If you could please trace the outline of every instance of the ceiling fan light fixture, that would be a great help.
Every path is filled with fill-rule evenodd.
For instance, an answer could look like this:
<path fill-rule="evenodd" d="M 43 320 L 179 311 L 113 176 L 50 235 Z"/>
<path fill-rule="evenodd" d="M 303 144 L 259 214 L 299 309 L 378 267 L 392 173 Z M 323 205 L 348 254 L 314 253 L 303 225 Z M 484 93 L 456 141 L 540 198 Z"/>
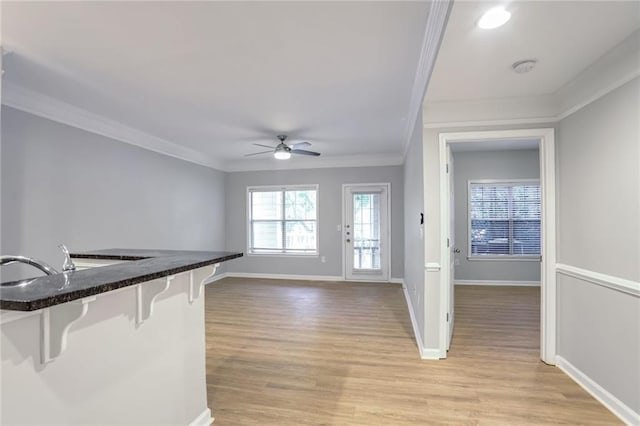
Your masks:
<path fill-rule="evenodd" d="M 291 157 L 291 153 L 284 150 L 274 151 L 274 157 L 279 160 L 286 160 L 290 158 Z"/>
<path fill-rule="evenodd" d="M 273 147 L 272 146 L 256 143 L 252 144 L 264 148 L 269 148 L 269 150 L 260 152 L 245 154 L 245 157 L 250 157 L 270 153 L 278 160 L 287 160 L 291 158 L 292 154 L 311 156 L 316 157 L 322 155 L 319 153 L 305 149 L 312 144 L 307 141 L 302 141 L 289 145 L 285 143 L 287 136 L 285 135 L 278 135 L 277 137 L 280 142 L 277 146 Z"/>
<path fill-rule="evenodd" d="M 494 7 L 483 14 L 479 21 L 477 23 L 478 27 L 482 29 L 494 29 L 499 27 L 503 25 L 511 19 L 511 13 L 506 10 L 502 7 Z"/>

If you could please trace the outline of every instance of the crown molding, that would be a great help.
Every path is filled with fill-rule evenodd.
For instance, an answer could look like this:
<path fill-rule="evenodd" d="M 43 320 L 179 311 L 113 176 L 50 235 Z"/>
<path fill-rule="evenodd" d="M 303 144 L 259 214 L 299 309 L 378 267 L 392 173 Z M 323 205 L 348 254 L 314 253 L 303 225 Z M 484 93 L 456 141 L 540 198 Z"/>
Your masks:
<path fill-rule="evenodd" d="M 433 123 L 425 123 L 423 127 L 425 129 L 439 129 L 458 128 L 471 127 L 475 128 L 484 127 L 532 125 L 539 124 L 552 124 L 559 120 L 555 117 L 542 117 L 540 118 L 532 118 L 492 120 L 462 121 L 441 122 Z"/>
<path fill-rule="evenodd" d="M 285 161 L 270 159 L 267 161 L 250 160 L 228 162 L 225 167 L 224 171 L 229 172 L 261 171 L 310 169 L 333 168 L 394 166 L 403 164 L 403 157 L 400 155 L 386 154 L 388 155 L 356 155 L 336 157 L 324 157 L 309 159 L 298 157 Z"/>
<path fill-rule="evenodd" d="M 424 109 L 424 128 L 458 127 L 492 125 L 525 124 L 547 123 L 555 121 L 555 112 L 557 108 L 557 101 L 554 96 L 544 95 L 546 96 L 505 98 L 462 101 L 443 101 L 426 103 Z"/>
<path fill-rule="evenodd" d="M 560 102 L 560 110 L 557 117 L 563 119 L 635 78 L 640 76 L 640 30 L 637 30 L 615 48 L 604 55 L 569 82 L 559 89 L 556 94 Z"/>
<path fill-rule="evenodd" d="M 227 172 L 244 171 L 277 170 L 347 167 L 363 167 L 400 165 L 404 162 L 400 154 L 362 155 L 335 157 L 326 157 L 310 159 L 304 158 L 297 158 L 291 161 L 263 161 L 241 160 L 222 163 L 197 151 L 146 133 L 116 121 L 42 94 L 8 82 L 2 82 L 2 104 L 12 108 L 122 142 L 165 155 L 207 167 Z"/>
<path fill-rule="evenodd" d="M 222 170 L 220 162 L 197 151 L 149 134 L 119 122 L 88 111 L 59 100 L 5 81 L 2 86 L 2 104 L 28 113 L 125 143 L 162 154 L 207 167 Z"/>
<path fill-rule="evenodd" d="M 432 74 L 438 52 L 442 42 L 446 26 L 453 4 L 453 0 L 432 0 L 430 5 L 417 68 L 413 83 L 407 119 L 403 133 L 402 144 L 402 157 L 404 158 L 409 148 L 412 134 L 419 114 L 421 114 L 422 106 L 428 83 Z"/>
<path fill-rule="evenodd" d="M 553 94 L 530 97 L 450 101 L 437 101 L 425 103 L 423 110 L 424 128 L 449 128 L 554 123 L 560 121 L 632 80 L 640 75 L 640 30 L 637 30 L 614 48 L 592 64 Z"/>
<path fill-rule="evenodd" d="M 301 158 L 288 162 L 254 162 L 250 160 L 225 162 L 210 157 L 198 151 L 144 132 L 116 121 L 6 81 L 0 86 L 2 104 L 35 115 L 158 153 L 218 170 L 230 172 L 240 171 L 277 170 L 318 168 L 391 166 L 403 164 L 431 74 L 452 4 L 450 0 L 435 0 L 431 4 L 411 97 L 408 119 L 403 134 L 403 146 L 400 154 L 394 155 L 364 155 L 316 158 L 311 161 Z M 442 101 L 425 103 L 423 110 L 423 127 L 428 129 L 537 124 L 558 122 L 621 86 L 640 76 L 640 29 L 553 94 L 526 98 L 489 99 L 466 101 Z"/>

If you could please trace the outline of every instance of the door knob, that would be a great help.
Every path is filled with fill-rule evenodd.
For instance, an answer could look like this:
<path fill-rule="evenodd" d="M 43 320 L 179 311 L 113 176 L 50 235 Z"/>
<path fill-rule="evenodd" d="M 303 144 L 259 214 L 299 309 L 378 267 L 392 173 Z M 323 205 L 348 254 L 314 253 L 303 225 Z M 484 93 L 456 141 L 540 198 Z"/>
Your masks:
<path fill-rule="evenodd" d="M 350 239 L 346 239 L 346 242 L 349 243 L 351 242 Z"/>
<path fill-rule="evenodd" d="M 457 248 L 452 251 L 457 254 L 458 253 L 460 253 L 460 249 L 457 249 Z"/>

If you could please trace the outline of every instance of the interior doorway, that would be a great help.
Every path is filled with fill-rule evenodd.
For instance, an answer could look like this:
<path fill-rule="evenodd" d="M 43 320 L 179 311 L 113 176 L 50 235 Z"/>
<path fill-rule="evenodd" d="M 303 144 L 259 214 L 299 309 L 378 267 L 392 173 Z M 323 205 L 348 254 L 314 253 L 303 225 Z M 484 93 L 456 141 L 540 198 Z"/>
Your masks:
<path fill-rule="evenodd" d="M 454 166 L 452 147 L 470 147 L 491 144 L 494 150 L 512 149 L 527 145 L 537 147 L 539 154 L 539 166 L 540 216 L 539 220 L 540 284 L 540 359 L 549 364 L 555 364 L 555 164 L 554 129 L 528 129 L 523 130 L 447 133 L 440 134 L 440 159 L 441 239 L 441 266 L 440 284 L 441 292 L 440 357 L 445 359 L 455 329 L 454 276 L 456 253 L 460 248 L 455 246 L 455 227 L 454 223 L 455 201 L 452 193 Z M 509 228 L 504 238 L 479 238 L 476 246 L 469 242 L 467 256 L 473 250 L 486 250 L 497 253 L 512 253 L 520 249 L 524 255 L 531 245 L 523 244 L 524 236 L 518 239 L 513 236 L 514 229 Z M 494 193 L 507 194 L 532 191 L 533 185 L 523 183 L 506 189 L 496 184 L 490 188 Z M 485 224 L 485 228 L 492 226 L 498 226 Z M 515 231 L 522 233 L 522 228 Z M 470 221 L 469 232 L 472 226 Z"/>
<path fill-rule="evenodd" d="M 474 291 L 463 287 L 491 286 L 496 288 L 486 288 L 486 294 L 499 298 L 509 295 L 509 287 L 535 286 L 539 294 L 540 278 L 540 234 L 541 196 L 539 180 L 540 175 L 538 141 L 532 140 L 527 143 L 509 144 L 509 149 L 497 149 L 493 141 L 452 144 L 449 163 L 450 215 L 449 223 L 451 252 L 449 270 L 453 287 L 449 306 L 450 318 L 447 350 L 453 345 L 458 348 L 459 339 L 453 339 L 454 320 L 459 319 L 466 320 L 457 314 L 478 316 L 481 312 L 489 318 L 495 316 L 496 312 L 490 312 L 491 304 L 479 302 L 474 312 L 473 300 L 467 300 L 464 311 L 456 311 L 458 293 Z M 497 317 L 497 322 L 510 319 Z M 512 288 L 512 293 L 517 294 L 518 290 Z M 479 295 L 485 294 L 477 288 Z M 539 320 L 535 326 L 539 329 Z M 539 306 L 539 300 L 534 305 Z"/>
<path fill-rule="evenodd" d="M 343 185 L 343 259 L 344 279 L 350 281 L 390 281 L 390 214 L 389 203 L 390 183 L 381 184 L 351 184 Z"/>

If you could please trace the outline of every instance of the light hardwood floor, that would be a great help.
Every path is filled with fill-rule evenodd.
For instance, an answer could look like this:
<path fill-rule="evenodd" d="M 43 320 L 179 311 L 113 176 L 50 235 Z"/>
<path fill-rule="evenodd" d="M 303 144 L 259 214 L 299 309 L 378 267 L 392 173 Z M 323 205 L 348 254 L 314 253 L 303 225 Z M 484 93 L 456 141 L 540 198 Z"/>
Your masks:
<path fill-rule="evenodd" d="M 618 424 L 618 419 L 559 370 L 539 362 L 539 289 L 530 287 L 456 287 L 456 327 L 448 360 L 420 361 L 402 289 L 399 284 L 338 283 L 227 278 L 206 286 L 207 368 L 208 399 L 218 425 L 382 425 L 479 424 Z"/>

